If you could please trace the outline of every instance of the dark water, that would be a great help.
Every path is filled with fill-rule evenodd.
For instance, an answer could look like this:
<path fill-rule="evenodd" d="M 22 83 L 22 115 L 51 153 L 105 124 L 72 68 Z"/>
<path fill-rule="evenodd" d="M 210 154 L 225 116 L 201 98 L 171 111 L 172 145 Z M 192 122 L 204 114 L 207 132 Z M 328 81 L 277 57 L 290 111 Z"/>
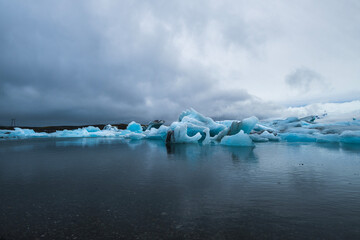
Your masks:
<path fill-rule="evenodd" d="M 257 144 L 255 148 L 238 148 L 218 146 L 176 145 L 167 148 L 163 143 L 154 141 L 125 142 L 117 139 L 43 139 L 0 141 L 0 239 L 228 239 L 360 239 L 360 147 L 348 145 L 268 143 Z"/>

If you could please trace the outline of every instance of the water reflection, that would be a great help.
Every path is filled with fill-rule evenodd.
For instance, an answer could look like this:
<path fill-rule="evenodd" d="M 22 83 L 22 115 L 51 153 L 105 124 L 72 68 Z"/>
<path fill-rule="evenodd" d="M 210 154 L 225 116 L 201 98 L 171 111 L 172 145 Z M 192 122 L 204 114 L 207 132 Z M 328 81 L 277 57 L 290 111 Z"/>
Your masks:
<path fill-rule="evenodd" d="M 214 156 L 221 154 L 221 158 L 222 157 L 229 154 L 231 159 L 232 159 L 233 163 L 246 162 L 257 162 L 257 158 L 254 152 L 254 147 L 231 147 L 212 144 L 213 145 L 206 145 L 202 146 L 197 144 L 165 144 L 167 153 L 168 155 L 168 159 L 175 160 L 191 160 L 193 161 L 201 159 L 210 159 L 210 156 Z"/>
<path fill-rule="evenodd" d="M 231 153 L 231 158 L 235 164 L 243 161 L 248 162 L 246 161 L 252 162 L 256 162 L 257 160 L 257 158 L 255 154 L 254 153 L 254 147 L 224 147 L 224 148 Z"/>
<path fill-rule="evenodd" d="M 356 153 L 360 153 L 360 146 L 359 144 L 345 143 L 316 143 L 316 146 L 322 148 L 324 148 L 331 151 L 347 151 Z M 297 143 L 297 145 L 304 145 L 301 143 Z M 309 145 L 311 145 L 310 143 Z"/>
<path fill-rule="evenodd" d="M 175 156 L 180 154 L 183 157 L 190 159 L 198 158 L 206 154 L 210 151 L 213 152 L 213 148 L 222 148 L 226 151 L 231 153 L 231 158 L 235 161 L 253 160 L 257 158 L 254 154 L 254 147 L 235 147 L 221 146 L 213 143 L 209 145 L 189 144 L 165 144 L 164 141 L 158 140 L 136 140 L 106 137 L 107 138 L 58 138 L 42 139 L 44 138 L 1 140 L 0 152 L 9 151 L 28 151 L 38 147 L 42 148 L 51 146 L 60 147 L 68 147 L 72 146 L 81 147 L 95 147 L 103 145 L 120 144 L 126 143 L 131 149 L 135 150 L 146 145 L 150 150 L 158 149 L 165 150 L 167 154 Z M 300 149 L 302 147 L 315 145 L 318 147 L 331 151 L 346 151 L 356 153 L 360 153 L 360 145 L 356 144 L 342 143 L 275 143 L 279 145 L 284 144 L 288 146 L 296 146 Z M 197 151 L 202 151 L 200 155 L 192 153 Z M 264 144 L 270 144 L 268 143 L 259 143 L 255 146 L 260 146 Z"/>
<path fill-rule="evenodd" d="M 359 155 L 360 151 L 360 145 L 358 144 L 342 143 L 341 142 L 340 146 L 342 150 L 351 152 L 356 153 L 358 153 Z"/>
<path fill-rule="evenodd" d="M 5 239 L 40 239 L 43 233 L 50 234 L 44 237 L 49 239 L 73 236 L 79 239 L 87 239 L 108 234 L 109 239 L 130 238 L 162 238 L 172 236 L 177 239 L 187 238 L 206 239 L 226 237 L 232 239 L 270 238 L 277 235 L 281 239 L 330 239 L 359 239 L 358 224 L 360 220 L 360 207 L 359 148 L 334 144 L 302 144 L 270 143 L 258 144 L 255 148 L 239 147 L 227 147 L 219 145 L 177 144 L 165 145 L 163 141 L 151 140 L 134 141 L 110 138 L 92 138 L 74 139 L 58 139 L 11 141 L 0 146 L 0 204 L 5 210 L 0 216 L 0 240 L 4 232 Z M 59 237 L 60 231 L 65 233 Z"/>
<path fill-rule="evenodd" d="M 63 139 L 57 139 L 55 143 L 56 147 L 66 147 L 73 146 L 88 147 L 92 147 L 97 146 L 102 144 L 119 143 L 124 143 L 125 141 L 124 139 L 116 138 L 65 138 Z"/>

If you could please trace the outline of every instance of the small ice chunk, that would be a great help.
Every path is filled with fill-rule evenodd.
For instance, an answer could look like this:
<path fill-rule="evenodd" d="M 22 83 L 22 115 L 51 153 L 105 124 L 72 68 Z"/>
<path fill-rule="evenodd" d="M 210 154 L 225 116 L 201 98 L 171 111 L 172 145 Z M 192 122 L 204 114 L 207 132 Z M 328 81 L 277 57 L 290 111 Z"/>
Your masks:
<path fill-rule="evenodd" d="M 246 135 L 242 129 L 240 132 L 236 134 L 231 136 L 227 136 L 223 137 L 220 143 L 221 145 L 234 146 L 254 146 L 252 139 L 251 139 L 247 133 Z"/>
<path fill-rule="evenodd" d="M 260 134 L 251 134 L 250 137 L 254 142 L 261 142 L 274 141 L 278 141 L 281 139 L 277 136 L 276 136 L 272 133 L 270 133 L 266 131 L 265 131 Z"/>
<path fill-rule="evenodd" d="M 260 134 L 261 137 L 266 138 L 271 141 L 279 141 L 280 139 L 279 137 L 274 135 L 273 133 L 269 133 L 268 131 L 264 131 L 264 132 Z"/>
<path fill-rule="evenodd" d="M 143 132 L 142 127 L 140 124 L 133 121 L 132 122 L 128 124 L 127 129 L 128 130 L 132 132 L 138 133 L 142 133 Z"/>
<path fill-rule="evenodd" d="M 340 141 L 345 143 L 349 143 L 360 144 L 360 131 L 344 131 L 340 136 Z"/>
<path fill-rule="evenodd" d="M 148 139 L 165 139 L 168 131 L 169 127 L 162 125 L 157 129 L 155 128 L 151 128 L 150 130 L 146 130 L 144 133 Z"/>
<path fill-rule="evenodd" d="M 316 142 L 317 138 L 313 135 L 309 134 L 297 133 L 282 133 L 278 135 L 280 135 L 281 139 L 285 140 L 289 142 Z"/>
<path fill-rule="evenodd" d="M 141 133 L 131 132 L 129 133 L 125 135 L 124 134 L 124 138 L 126 138 L 134 140 L 139 140 L 144 138 L 145 136 L 145 134 Z"/>
<path fill-rule="evenodd" d="M 321 143 L 336 142 L 340 142 L 340 136 L 337 134 L 316 134 L 317 141 L 316 139 L 316 141 Z"/>
<path fill-rule="evenodd" d="M 289 133 L 294 133 L 309 134 L 313 134 L 319 131 L 316 129 L 303 128 L 299 127 L 294 127 L 296 128 L 291 128 L 286 131 Z"/>
<path fill-rule="evenodd" d="M 270 139 L 260 136 L 260 134 L 252 134 L 250 135 L 249 135 L 251 139 L 255 142 L 268 142 L 269 140 Z"/>

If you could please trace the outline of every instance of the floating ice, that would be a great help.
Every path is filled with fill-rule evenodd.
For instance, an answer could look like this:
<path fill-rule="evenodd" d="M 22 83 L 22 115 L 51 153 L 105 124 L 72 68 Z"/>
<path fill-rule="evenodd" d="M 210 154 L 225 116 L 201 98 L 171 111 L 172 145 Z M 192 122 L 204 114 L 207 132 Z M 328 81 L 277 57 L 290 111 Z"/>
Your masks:
<path fill-rule="evenodd" d="M 240 132 L 236 134 L 231 136 L 227 136 L 223 137 L 221 141 L 221 145 L 234 146 L 254 146 L 252 139 L 251 139 L 247 133 L 246 135 L 242 129 Z"/>
<path fill-rule="evenodd" d="M 360 130 L 358 131 L 344 131 L 340 136 L 340 141 L 346 143 L 355 143 L 360 144 Z"/>
<path fill-rule="evenodd" d="M 270 140 L 267 138 L 265 138 L 261 136 L 258 134 L 253 134 L 248 136 L 250 136 L 250 137 L 253 141 L 254 142 L 267 142 Z"/>
<path fill-rule="evenodd" d="M 57 131 L 54 133 L 49 134 L 50 136 L 59 137 L 91 137 L 90 132 L 89 132 L 84 128 L 78 128 L 80 129 L 73 130 L 69 130 Z M 95 134 L 98 135 L 95 132 L 91 132 L 94 136 Z"/>
<path fill-rule="evenodd" d="M 101 130 L 97 127 L 92 126 L 71 130 L 67 130 L 57 131 L 53 133 L 37 132 L 31 129 L 26 129 L 16 128 L 13 130 L 0 130 L 0 138 L 6 139 L 17 138 L 37 138 L 41 137 L 64 138 L 77 138 L 84 137 L 88 138 L 103 137 L 111 137 L 133 139 L 137 140 L 142 139 L 159 139 L 171 143 L 195 143 L 208 144 L 212 143 L 216 144 L 236 146 L 253 146 L 253 142 L 281 141 L 294 142 L 316 142 L 320 143 L 327 142 L 360 144 L 360 121 L 352 118 L 348 121 L 334 122 L 325 122 L 323 118 L 312 116 L 301 118 L 292 117 L 282 120 L 275 120 L 259 121 L 255 116 L 239 120 L 232 120 L 216 121 L 199 113 L 192 108 L 181 113 L 178 121 L 174 122 L 169 126 L 164 126 L 161 120 L 151 121 L 145 131 L 139 123 L 131 122 L 125 130 L 121 130 L 114 126 L 107 125 Z"/>
<path fill-rule="evenodd" d="M 271 133 L 276 132 L 276 130 L 274 128 L 268 127 L 258 123 L 259 124 L 256 124 L 253 130 L 257 132 L 261 132 L 266 130 L 267 131 Z"/>
<path fill-rule="evenodd" d="M 142 133 L 143 132 L 142 127 L 140 124 L 133 121 L 132 122 L 128 124 L 127 129 L 128 130 L 132 132 L 138 133 Z"/>
<path fill-rule="evenodd" d="M 231 125 L 234 121 L 235 120 L 224 120 L 222 121 L 216 121 L 216 123 L 223 125 L 226 127 L 230 127 Z"/>
<path fill-rule="evenodd" d="M 280 137 L 276 136 L 272 133 L 267 132 L 269 131 L 264 131 L 260 134 L 251 134 L 250 137 L 254 142 L 260 142 L 275 141 L 279 141 L 280 139 Z"/>
<path fill-rule="evenodd" d="M 193 136 L 189 136 L 187 133 L 187 129 L 188 125 L 185 123 L 174 122 L 170 127 L 170 129 L 167 133 L 166 143 L 197 143 L 202 137 L 202 135 L 198 132 L 194 135 Z"/>
<path fill-rule="evenodd" d="M 139 133 L 131 132 L 122 136 L 125 138 L 126 138 L 134 140 L 139 140 L 144 138 L 145 136 L 145 134 Z"/>
<path fill-rule="evenodd" d="M 205 127 L 210 129 L 210 136 L 214 136 L 226 128 L 226 126 L 222 124 L 220 124 L 216 122 L 212 119 L 208 117 L 206 117 L 199 113 L 195 110 L 191 108 L 189 109 L 184 111 L 180 114 L 179 118 L 179 122 L 188 123 L 189 126 L 191 126 L 190 129 L 192 128 L 196 128 L 195 132 L 196 131 L 201 131 L 201 132 L 205 130 Z M 201 128 L 203 130 L 198 130 Z"/>
<path fill-rule="evenodd" d="M 317 138 L 313 135 L 312 134 L 294 133 L 281 133 L 283 134 L 279 134 L 281 138 L 281 139 L 285 140 L 289 142 L 316 142 Z"/>
<path fill-rule="evenodd" d="M 241 128 L 244 132 L 245 133 L 249 134 L 253 128 L 254 128 L 258 121 L 259 121 L 257 117 L 253 116 L 249 118 L 247 118 L 242 120 Z"/>
<path fill-rule="evenodd" d="M 153 128 L 158 129 L 166 122 L 162 120 L 153 120 L 155 121 L 151 121 L 148 125 L 146 129 L 147 130 L 151 130 Z"/>
<path fill-rule="evenodd" d="M 227 127 L 223 130 L 217 135 L 212 138 L 215 141 L 220 141 L 226 136 L 230 136 L 235 135 L 241 131 L 242 131 L 247 134 L 249 134 L 256 125 L 256 124 L 258 121 L 258 119 L 257 118 L 253 116 L 254 117 L 247 118 L 241 121 L 233 120 L 230 125 L 231 126 Z M 229 125 L 229 122 L 228 121 L 224 122 L 228 125 Z"/>
<path fill-rule="evenodd" d="M 336 142 L 340 142 L 340 135 L 336 134 L 317 134 L 316 137 L 316 142 L 323 143 Z"/>
<path fill-rule="evenodd" d="M 265 131 L 259 135 L 263 138 L 266 138 L 270 141 L 279 141 L 280 139 L 279 137 L 274 135 L 274 134 L 267 131 Z"/>
<path fill-rule="evenodd" d="M 113 128 L 113 126 L 109 124 L 107 125 L 103 128 L 103 130 L 114 131 L 118 131 L 118 129 L 115 125 Z"/>
<path fill-rule="evenodd" d="M 150 130 L 146 130 L 144 133 L 146 137 L 146 138 L 151 139 L 158 139 L 160 140 L 165 139 L 168 131 L 169 127 L 162 125 L 157 129 L 155 128 L 151 128 Z"/>
<path fill-rule="evenodd" d="M 47 137 L 47 134 L 45 133 L 36 133 L 34 130 L 30 129 L 26 129 L 16 128 L 13 130 L 2 130 L 0 133 L 0 137 L 5 137 L 7 136 L 9 138 L 26 138 L 43 137 Z"/>
<path fill-rule="evenodd" d="M 89 126 L 84 128 L 87 132 L 97 132 L 101 130 L 97 127 L 92 126 Z M 109 126 L 108 124 L 107 126 Z"/>

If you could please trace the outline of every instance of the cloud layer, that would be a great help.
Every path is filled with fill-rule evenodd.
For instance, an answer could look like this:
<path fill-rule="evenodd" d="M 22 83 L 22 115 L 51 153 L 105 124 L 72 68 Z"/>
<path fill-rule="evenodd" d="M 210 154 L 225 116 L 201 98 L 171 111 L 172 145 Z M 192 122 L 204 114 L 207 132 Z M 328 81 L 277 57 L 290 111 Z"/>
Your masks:
<path fill-rule="evenodd" d="M 317 87 L 323 90 L 327 87 L 326 86 L 321 75 L 315 71 L 314 70 L 303 67 L 297 69 L 288 75 L 286 76 L 285 80 L 288 85 L 293 89 L 298 91 L 301 93 L 305 93 L 311 90 L 315 87 Z"/>
<path fill-rule="evenodd" d="M 11 118 L 16 118 L 20 124 L 38 125 L 138 121 L 146 122 L 155 118 L 174 120 L 183 109 L 193 107 L 207 115 L 217 118 L 240 118 L 248 116 L 269 117 L 282 110 L 284 105 L 299 101 L 305 103 L 314 100 L 326 101 L 347 96 L 353 100 L 359 91 L 359 55 L 353 52 L 360 52 L 358 23 L 360 19 L 357 13 L 360 8 L 358 1 L 351 1 L 345 5 L 331 1 L 300 1 L 292 3 L 281 1 L 265 4 L 259 1 L 177 1 L 154 1 L 150 4 L 142 1 L 12 1 L 0 0 L 0 124 L 8 124 Z M 317 86 L 319 77 L 333 87 L 325 94 L 319 92 L 292 100 L 286 83 L 309 90 Z M 333 19 L 340 6 L 345 12 Z M 340 77 L 345 84 L 336 84 Z M 304 65 L 310 68 L 301 69 Z"/>

